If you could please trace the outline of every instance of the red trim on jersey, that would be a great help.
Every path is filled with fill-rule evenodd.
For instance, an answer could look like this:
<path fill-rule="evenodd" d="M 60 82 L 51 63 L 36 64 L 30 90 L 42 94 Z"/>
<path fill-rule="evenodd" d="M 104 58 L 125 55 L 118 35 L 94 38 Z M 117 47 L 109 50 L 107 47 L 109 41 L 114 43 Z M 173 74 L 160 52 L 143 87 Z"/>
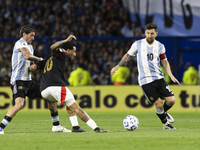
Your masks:
<path fill-rule="evenodd" d="M 67 92 L 65 86 L 62 86 L 61 89 L 61 104 L 62 106 L 65 101 L 66 96 Z"/>
<path fill-rule="evenodd" d="M 166 59 L 166 57 L 165 53 L 161 54 L 160 54 L 159 58 L 160 56 L 160 60 L 162 60 Z"/>

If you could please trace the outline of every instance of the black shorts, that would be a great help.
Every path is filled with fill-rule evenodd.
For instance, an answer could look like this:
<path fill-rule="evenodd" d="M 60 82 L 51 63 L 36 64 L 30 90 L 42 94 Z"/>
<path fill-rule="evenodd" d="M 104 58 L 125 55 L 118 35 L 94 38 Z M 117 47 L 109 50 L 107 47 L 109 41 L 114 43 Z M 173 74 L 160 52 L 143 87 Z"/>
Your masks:
<path fill-rule="evenodd" d="M 162 98 L 167 97 L 174 96 L 174 95 L 168 84 L 166 83 L 164 79 L 158 79 L 160 80 L 156 80 L 148 84 L 142 85 L 141 87 L 145 96 L 147 100 L 150 104 L 154 103 L 158 98 Z"/>
<path fill-rule="evenodd" d="M 14 85 L 11 85 L 11 88 L 13 92 L 13 98 L 14 100 L 18 97 L 26 98 L 24 97 L 28 96 L 30 98 L 35 99 L 36 97 L 38 98 L 42 98 L 40 90 L 40 84 L 36 83 L 37 82 L 30 80 L 32 81 L 27 81 L 17 80 Z"/>

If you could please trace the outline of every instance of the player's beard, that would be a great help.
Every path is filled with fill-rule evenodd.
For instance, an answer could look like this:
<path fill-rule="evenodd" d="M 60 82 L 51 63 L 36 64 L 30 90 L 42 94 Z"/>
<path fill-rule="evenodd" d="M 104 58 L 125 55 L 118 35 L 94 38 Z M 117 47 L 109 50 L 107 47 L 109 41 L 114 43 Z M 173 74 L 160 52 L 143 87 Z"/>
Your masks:
<path fill-rule="evenodd" d="M 148 38 L 146 39 L 148 44 L 152 44 L 154 40 L 153 38 Z"/>

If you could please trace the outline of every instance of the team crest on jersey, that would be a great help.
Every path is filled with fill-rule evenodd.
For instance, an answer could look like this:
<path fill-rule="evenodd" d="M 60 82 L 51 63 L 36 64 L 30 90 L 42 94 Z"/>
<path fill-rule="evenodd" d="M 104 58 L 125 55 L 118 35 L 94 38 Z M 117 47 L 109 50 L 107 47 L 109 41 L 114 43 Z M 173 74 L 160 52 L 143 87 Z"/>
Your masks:
<path fill-rule="evenodd" d="M 23 45 L 26 45 L 26 43 L 23 43 Z"/>
<path fill-rule="evenodd" d="M 18 89 L 22 89 L 22 86 L 19 86 Z"/>
<path fill-rule="evenodd" d="M 157 50 L 154 50 L 155 53 L 157 53 Z"/>
<path fill-rule="evenodd" d="M 142 49 L 142 51 L 146 51 L 146 49 Z"/>

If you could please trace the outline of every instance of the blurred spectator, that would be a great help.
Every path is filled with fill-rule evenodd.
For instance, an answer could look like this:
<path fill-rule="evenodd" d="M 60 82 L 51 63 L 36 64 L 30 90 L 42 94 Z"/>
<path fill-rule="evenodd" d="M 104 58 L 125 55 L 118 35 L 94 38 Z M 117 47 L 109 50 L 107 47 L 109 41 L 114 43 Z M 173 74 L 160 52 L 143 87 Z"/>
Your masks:
<path fill-rule="evenodd" d="M 105 81 L 106 79 L 107 85 L 112 85 L 110 72 L 111 68 L 112 67 L 108 64 L 106 67 L 106 68 L 104 76 Z"/>
<path fill-rule="evenodd" d="M 72 71 L 70 75 L 68 80 L 69 84 L 69 85 L 74 86 L 80 86 L 87 85 L 91 84 L 91 77 L 89 72 L 83 69 L 81 65 L 76 69 L 77 70 Z"/>
<path fill-rule="evenodd" d="M 29 23 L 34 25 L 37 32 L 35 41 L 33 43 L 34 50 L 34 55 L 45 58 L 45 49 L 54 39 L 48 43 L 44 43 L 43 38 L 62 38 L 67 36 L 70 34 L 75 34 L 77 38 L 82 37 L 98 37 L 100 38 L 118 36 L 134 37 L 136 33 L 137 23 L 130 23 L 130 17 L 128 12 L 123 7 L 121 0 L 100 0 L 96 1 L 88 0 L 69 0 L 65 1 L 61 0 L 46 1 L 34 0 L 20 0 L 16 1 L 10 0 L 0 0 L 0 38 L 19 38 L 19 31 L 22 26 Z M 123 41 L 115 41 L 111 40 L 107 41 L 103 40 L 93 41 L 94 40 L 82 41 L 78 39 L 77 42 L 77 56 L 73 62 L 69 63 L 71 70 L 74 70 L 80 63 L 84 63 L 84 69 L 89 72 L 95 84 L 100 84 L 102 85 L 111 84 L 110 68 L 117 63 L 122 56 L 125 50 L 130 47 L 131 42 Z M 10 78 L 11 66 L 11 59 L 13 42 L 0 42 L 0 65 L 0 69 L 5 67 Z M 36 73 L 32 74 L 33 78 L 38 81 L 41 77 L 37 71 Z M 65 76 L 67 81 L 70 72 L 66 68 Z M 123 34 L 120 32 L 123 27 Z M 137 35 L 142 34 L 138 31 Z M 42 40 L 36 38 L 38 37 L 42 38 Z M 127 66 L 130 68 L 133 66 Z"/>
<path fill-rule="evenodd" d="M 136 83 L 138 86 L 138 69 L 136 65 L 132 71 L 131 76 L 131 84 L 135 85 Z"/>
<path fill-rule="evenodd" d="M 131 31 L 130 27 L 129 26 L 129 21 L 126 21 L 123 26 L 121 30 L 121 34 L 126 37 L 128 37 Z"/>
<path fill-rule="evenodd" d="M 10 76 L 9 78 L 8 73 L 6 68 L 2 68 L 1 71 L 1 86 L 10 86 Z"/>
<path fill-rule="evenodd" d="M 145 36 L 144 33 L 144 29 L 140 27 L 139 27 L 135 29 L 135 37 L 144 37 Z"/>
<path fill-rule="evenodd" d="M 128 65 L 123 65 L 125 66 L 120 66 L 119 68 L 114 75 L 111 76 L 111 79 L 114 85 L 117 86 L 124 85 L 125 84 L 127 80 L 130 76 L 131 75 L 130 70 L 127 66 Z"/>
<path fill-rule="evenodd" d="M 183 75 L 183 84 L 188 85 L 194 85 L 198 84 L 198 79 L 199 75 L 198 77 L 198 72 L 195 68 L 195 64 L 191 62 L 189 62 L 185 65 L 188 67 L 187 70 L 186 69 Z"/>

